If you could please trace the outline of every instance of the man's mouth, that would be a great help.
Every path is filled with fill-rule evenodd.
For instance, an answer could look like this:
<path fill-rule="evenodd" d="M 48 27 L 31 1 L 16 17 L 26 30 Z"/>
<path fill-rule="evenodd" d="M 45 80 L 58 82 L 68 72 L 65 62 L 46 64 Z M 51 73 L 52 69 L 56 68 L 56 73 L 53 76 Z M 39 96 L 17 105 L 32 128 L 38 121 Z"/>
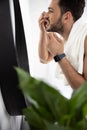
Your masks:
<path fill-rule="evenodd" d="M 50 24 L 49 20 L 45 20 L 44 25 L 46 29 L 48 28 Z"/>

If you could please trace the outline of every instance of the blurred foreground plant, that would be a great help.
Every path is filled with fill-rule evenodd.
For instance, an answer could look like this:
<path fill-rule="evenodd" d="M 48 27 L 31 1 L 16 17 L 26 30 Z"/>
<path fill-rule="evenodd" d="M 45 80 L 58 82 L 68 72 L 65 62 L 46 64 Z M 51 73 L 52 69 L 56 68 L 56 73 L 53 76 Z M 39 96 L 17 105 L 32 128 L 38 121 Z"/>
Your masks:
<path fill-rule="evenodd" d="M 27 108 L 23 110 L 23 112 L 28 122 L 31 129 L 32 130 L 87 130 L 87 83 L 84 83 L 78 90 L 74 91 L 73 95 L 72 95 L 71 99 L 68 99 L 63 96 L 56 90 L 50 86 L 46 83 L 42 81 L 36 79 L 32 77 L 27 73 L 21 69 L 20 68 L 16 68 L 19 80 L 19 86 L 22 91 L 24 95 L 28 100 L 30 102 L 30 106 Z"/>

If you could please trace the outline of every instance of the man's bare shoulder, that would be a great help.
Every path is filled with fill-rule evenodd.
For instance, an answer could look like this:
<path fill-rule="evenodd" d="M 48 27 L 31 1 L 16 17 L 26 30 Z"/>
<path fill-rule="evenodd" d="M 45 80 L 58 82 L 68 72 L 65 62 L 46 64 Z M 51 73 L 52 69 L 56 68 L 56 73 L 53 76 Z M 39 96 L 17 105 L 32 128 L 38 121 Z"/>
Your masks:
<path fill-rule="evenodd" d="M 87 37 L 86 35 L 84 47 L 85 53 L 86 58 L 87 56 Z"/>
<path fill-rule="evenodd" d="M 84 51 L 85 49 L 84 56 L 84 63 L 83 74 L 86 81 L 87 81 L 87 36 L 86 36 L 85 40 Z"/>

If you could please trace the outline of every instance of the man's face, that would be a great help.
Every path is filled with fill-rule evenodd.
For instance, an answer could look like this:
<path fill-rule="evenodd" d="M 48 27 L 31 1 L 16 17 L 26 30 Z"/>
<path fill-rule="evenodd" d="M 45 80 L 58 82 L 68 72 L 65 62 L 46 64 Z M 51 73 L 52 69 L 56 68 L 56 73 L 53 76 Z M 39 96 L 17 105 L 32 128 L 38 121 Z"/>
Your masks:
<path fill-rule="evenodd" d="M 52 0 L 52 1 L 48 9 L 48 11 L 45 16 L 46 16 L 47 21 L 48 19 L 48 25 L 47 23 L 46 30 L 48 31 L 62 33 L 63 32 L 63 28 L 62 17 L 60 7 L 58 6 L 59 0 Z"/>

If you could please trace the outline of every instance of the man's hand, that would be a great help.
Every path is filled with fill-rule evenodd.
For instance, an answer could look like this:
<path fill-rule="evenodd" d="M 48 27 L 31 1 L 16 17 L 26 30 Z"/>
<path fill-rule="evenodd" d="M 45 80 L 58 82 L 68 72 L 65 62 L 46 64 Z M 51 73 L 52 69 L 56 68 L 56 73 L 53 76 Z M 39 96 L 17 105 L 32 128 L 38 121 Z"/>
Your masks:
<path fill-rule="evenodd" d="M 49 51 L 52 55 L 53 57 L 60 54 L 64 53 L 64 40 L 60 38 L 54 33 L 52 33 L 52 32 L 48 34 L 47 41 L 47 47 Z"/>
<path fill-rule="evenodd" d="M 42 32 L 46 32 L 46 28 L 49 23 L 45 16 L 46 16 L 46 12 L 43 12 L 40 17 L 38 21 L 41 33 Z"/>
<path fill-rule="evenodd" d="M 48 50 L 47 48 L 47 44 L 49 41 L 48 40 L 48 36 L 49 38 L 47 31 L 46 30 L 47 24 L 48 26 L 48 22 L 46 18 L 45 15 L 46 17 L 45 13 L 46 15 L 46 12 L 43 12 L 40 17 L 39 20 L 40 34 L 39 44 L 38 49 L 39 54 L 40 62 L 45 63 L 47 63 L 53 59 L 52 55 L 51 54 Z"/>

